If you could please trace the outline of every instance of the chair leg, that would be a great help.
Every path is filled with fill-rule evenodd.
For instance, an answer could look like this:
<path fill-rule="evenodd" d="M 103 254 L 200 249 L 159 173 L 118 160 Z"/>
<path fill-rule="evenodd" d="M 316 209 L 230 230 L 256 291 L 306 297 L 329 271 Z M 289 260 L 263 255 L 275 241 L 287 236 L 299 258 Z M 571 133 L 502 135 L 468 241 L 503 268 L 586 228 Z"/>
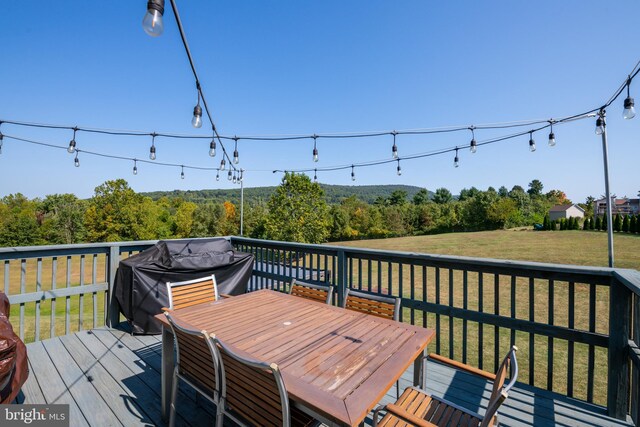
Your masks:
<path fill-rule="evenodd" d="M 399 379 L 396 383 L 396 402 L 399 398 L 400 396 Z"/>
<path fill-rule="evenodd" d="M 224 399 L 220 398 L 218 401 L 216 408 L 217 413 L 216 418 L 216 426 L 218 427 L 222 427 L 224 422 L 224 407 L 225 403 Z"/>
<path fill-rule="evenodd" d="M 175 418 L 176 407 L 175 407 L 177 395 L 178 387 L 178 369 L 179 368 L 175 367 L 174 372 L 172 384 L 172 390 L 171 397 L 170 410 L 169 427 L 175 427 Z"/>

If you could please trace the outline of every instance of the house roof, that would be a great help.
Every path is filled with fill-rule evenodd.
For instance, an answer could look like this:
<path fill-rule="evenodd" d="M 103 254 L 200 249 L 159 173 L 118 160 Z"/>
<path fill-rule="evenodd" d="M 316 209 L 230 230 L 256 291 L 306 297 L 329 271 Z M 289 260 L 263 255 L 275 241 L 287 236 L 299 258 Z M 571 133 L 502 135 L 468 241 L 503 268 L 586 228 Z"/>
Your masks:
<path fill-rule="evenodd" d="M 550 212 L 562 212 L 566 211 L 572 207 L 575 207 L 583 212 L 584 212 L 584 208 L 583 210 L 581 207 L 574 204 L 572 205 L 557 205 L 553 206 L 550 210 Z"/>

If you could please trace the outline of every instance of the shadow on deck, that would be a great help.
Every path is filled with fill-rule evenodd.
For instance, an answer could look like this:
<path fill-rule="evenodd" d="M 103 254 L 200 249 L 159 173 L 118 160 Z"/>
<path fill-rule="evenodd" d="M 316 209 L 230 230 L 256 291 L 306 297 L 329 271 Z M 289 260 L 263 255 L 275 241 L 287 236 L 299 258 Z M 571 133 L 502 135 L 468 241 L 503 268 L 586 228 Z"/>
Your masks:
<path fill-rule="evenodd" d="M 162 425 L 160 393 L 161 347 L 160 336 L 132 336 L 123 329 L 101 328 L 28 344 L 30 376 L 23 389 L 25 403 L 70 404 L 71 426 L 108 426 Z M 518 383 L 499 412 L 500 425 L 510 426 L 631 426 L 626 423 L 606 417 L 604 408 L 589 404 Z M 490 394 L 490 385 L 482 380 L 431 362 L 427 368 L 427 391 L 482 413 Z M 196 402 L 195 392 L 182 384 L 177 406 L 178 410 L 177 425 L 188 426 L 212 425 L 214 408 L 202 398 Z M 412 371 L 408 370 L 400 381 L 401 390 L 411 385 Z M 381 402 L 386 403 L 395 401 L 395 386 Z"/>

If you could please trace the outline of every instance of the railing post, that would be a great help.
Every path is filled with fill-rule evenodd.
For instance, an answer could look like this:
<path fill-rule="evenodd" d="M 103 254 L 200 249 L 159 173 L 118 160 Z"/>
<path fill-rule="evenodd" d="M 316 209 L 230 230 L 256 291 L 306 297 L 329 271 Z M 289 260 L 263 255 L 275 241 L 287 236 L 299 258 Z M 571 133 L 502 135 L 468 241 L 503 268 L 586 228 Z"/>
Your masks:
<path fill-rule="evenodd" d="M 344 250 L 341 249 L 337 251 L 337 280 L 336 289 L 338 297 L 338 304 L 341 308 L 344 304 L 344 302 L 347 286 L 348 281 L 347 270 L 347 262 L 346 255 Z"/>
<path fill-rule="evenodd" d="M 626 419 L 628 413 L 629 395 L 629 382 L 630 362 L 628 352 L 628 347 L 630 332 L 631 291 L 617 280 L 613 279 L 610 288 L 610 319 L 609 323 L 608 374 L 607 403 L 608 415 L 620 419 Z"/>
<path fill-rule="evenodd" d="M 117 244 L 110 247 L 108 263 L 107 277 L 108 285 L 107 302 L 106 325 L 109 327 L 115 327 L 119 322 L 119 306 L 114 293 L 115 280 L 120 258 L 120 248 Z"/>

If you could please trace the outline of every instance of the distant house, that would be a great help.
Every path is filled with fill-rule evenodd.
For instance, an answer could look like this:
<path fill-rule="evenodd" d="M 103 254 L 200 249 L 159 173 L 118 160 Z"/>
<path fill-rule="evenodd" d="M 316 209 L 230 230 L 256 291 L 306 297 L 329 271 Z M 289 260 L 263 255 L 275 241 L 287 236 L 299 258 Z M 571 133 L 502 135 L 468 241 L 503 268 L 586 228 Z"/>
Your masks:
<path fill-rule="evenodd" d="M 631 214 L 636 215 L 640 213 L 640 199 L 621 198 L 619 199 L 612 197 L 612 214 L 615 215 L 616 214 L 627 215 Z M 606 199 L 602 198 L 594 202 L 594 214 L 600 216 L 606 215 Z"/>
<path fill-rule="evenodd" d="M 585 213 L 584 209 L 574 204 L 572 205 L 556 205 L 551 208 L 549 212 L 549 216 L 550 220 L 555 221 L 561 219 L 567 219 L 573 217 L 583 218 Z"/>

